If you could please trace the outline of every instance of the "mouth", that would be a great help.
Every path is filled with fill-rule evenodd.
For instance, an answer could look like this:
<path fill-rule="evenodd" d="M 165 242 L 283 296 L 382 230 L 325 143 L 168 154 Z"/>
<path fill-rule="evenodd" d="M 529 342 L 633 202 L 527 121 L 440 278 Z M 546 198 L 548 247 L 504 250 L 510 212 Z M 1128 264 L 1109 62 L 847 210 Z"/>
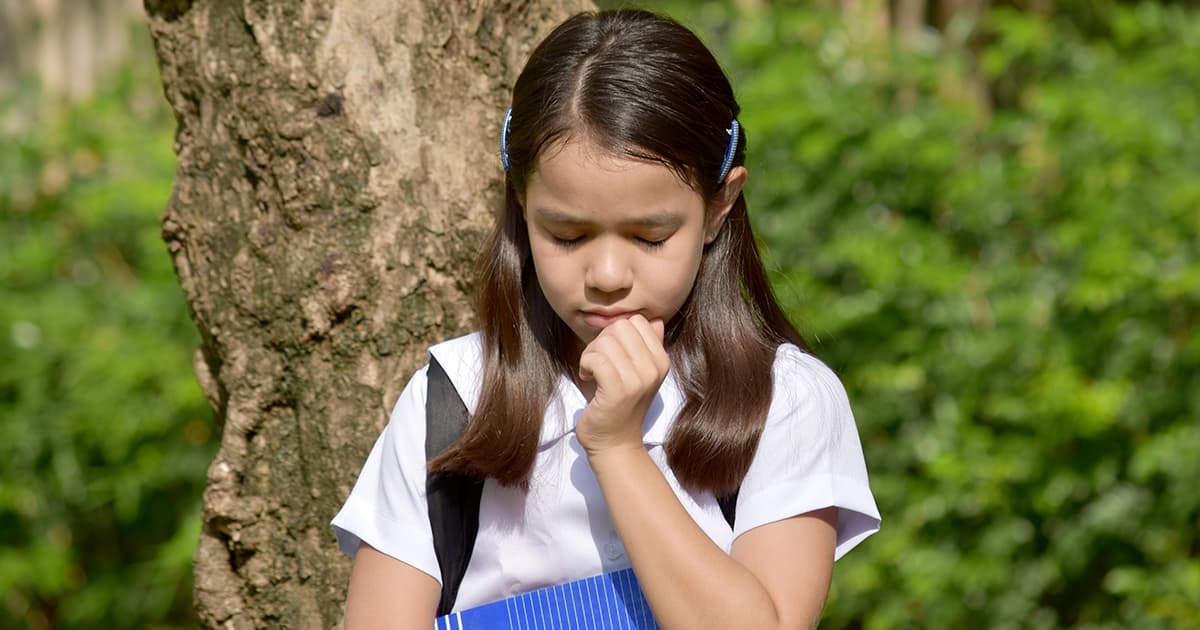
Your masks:
<path fill-rule="evenodd" d="M 635 311 L 582 311 L 583 319 L 588 326 L 598 330 L 601 330 L 618 321 L 628 319 L 639 312 Z"/>

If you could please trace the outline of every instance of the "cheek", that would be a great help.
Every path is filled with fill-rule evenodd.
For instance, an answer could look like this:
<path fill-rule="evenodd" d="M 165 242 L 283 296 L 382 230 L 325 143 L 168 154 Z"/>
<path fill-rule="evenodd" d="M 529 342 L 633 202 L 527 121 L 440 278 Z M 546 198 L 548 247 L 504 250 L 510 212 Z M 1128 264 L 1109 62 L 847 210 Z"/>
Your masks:
<path fill-rule="evenodd" d="M 701 244 L 690 249 L 681 263 L 679 267 L 679 274 L 677 282 L 681 285 L 679 288 L 685 295 L 690 293 L 697 278 L 700 266 L 703 259 L 703 253 L 704 251 L 702 241 Z"/>
<path fill-rule="evenodd" d="M 530 249 L 533 260 L 539 271 L 550 271 L 562 266 L 563 253 L 559 248 L 543 239 L 531 239 L 530 244 Z"/>
<path fill-rule="evenodd" d="M 677 309 L 691 292 L 696 279 L 701 258 L 701 251 L 689 243 L 668 255 L 651 260 L 640 274 L 644 295 L 658 303 L 663 309 Z"/>
<path fill-rule="evenodd" d="M 574 269 L 569 258 L 552 245 L 544 243 L 539 244 L 531 243 L 531 251 L 536 277 L 547 300 L 554 303 L 561 294 L 578 283 L 573 274 Z"/>
<path fill-rule="evenodd" d="M 528 233 L 528 239 L 529 247 L 531 256 L 536 269 L 540 272 L 545 268 L 551 267 L 547 263 L 550 258 L 553 251 L 548 246 L 545 240 L 532 233 Z"/>

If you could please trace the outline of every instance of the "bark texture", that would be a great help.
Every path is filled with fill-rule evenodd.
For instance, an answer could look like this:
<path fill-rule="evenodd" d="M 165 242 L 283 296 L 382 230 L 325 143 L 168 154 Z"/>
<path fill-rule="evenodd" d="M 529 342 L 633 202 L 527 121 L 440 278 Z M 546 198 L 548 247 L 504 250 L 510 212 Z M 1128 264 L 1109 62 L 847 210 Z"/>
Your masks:
<path fill-rule="evenodd" d="M 407 378 L 422 363 L 428 344 L 466 331 L 473 325 L 469 298 L 471 263 L 501 193 L 497 135 L 509 88 L 532 45 L 561 19 L 588 6 L 578 0 L 534 0 L 505 2 L 414 0 L 145 0 L 167 98 L 177 114 L 179 168 L 162 229 L 203 341 L 195 357 L 196 373 L 222 427 L 221 448 L 209 471 L 202 533 L 195 556 L 196 604 L 202 625 L 215 628 L 339 626 L 350 561 L 339 554 L 327 522 L 338 509 Z"/>

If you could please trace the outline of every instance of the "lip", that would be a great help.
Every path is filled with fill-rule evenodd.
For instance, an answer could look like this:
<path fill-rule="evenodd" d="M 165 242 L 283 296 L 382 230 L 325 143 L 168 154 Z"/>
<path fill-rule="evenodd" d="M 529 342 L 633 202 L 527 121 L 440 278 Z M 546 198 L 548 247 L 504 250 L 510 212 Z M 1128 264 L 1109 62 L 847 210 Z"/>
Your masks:
<path fill-rule="evenodd" d="M 636 311 L 598 310 L 583 310 L 582 313 L 584 322 L 589 326 L 596 329 L 603 329 L 612 324 L 618 321 L 627 319 L 639 313 Z"/>

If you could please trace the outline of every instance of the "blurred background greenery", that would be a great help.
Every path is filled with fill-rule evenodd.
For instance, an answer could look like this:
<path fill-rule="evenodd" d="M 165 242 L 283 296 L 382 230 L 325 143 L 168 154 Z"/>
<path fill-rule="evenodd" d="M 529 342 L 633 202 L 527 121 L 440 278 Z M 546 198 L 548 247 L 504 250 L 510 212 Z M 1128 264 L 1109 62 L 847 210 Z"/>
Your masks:
<path fill-rule="evenodd" d="M 29 45 L 4 58 L 0 96 L 0 598 L 0 627 L 127 628 L 192 627 L 190 561 L 199 531 L 199 499 L 208 464 L 215 452 L 212 414 L 191 372 L 191 357 L 200 337 L 191 322 L 158 226 L 170 192 L 175 165 L 172 143 L 174 120 L 164 101 L 147 30 L 134 10 L 108 14 L 63 3 L 55 13 L 18 15 L 16 2 L 5 4 L 7 23 L 0 31 Z"/>
<path fill-rule="evenodd" d="M 1000 3 L 909 0 L 794 3 L 727 1 L 648 3 L 690 25 L 716 50 L 738 88 L 749 142 L 750 203 L 780 296 L 821 357 L 842 376 L 853 400 L 884 525 L 882 531 L 838 563 L 825 628 L 967 627 L 1200 628 L 1200 334 L 1200 8 L 1195 4 L 1077 0 Z M 30 60 L 15 44 L 54 28 L 53 16 L 38 16 L 22 31 L 9 0 L 0 34 L 33 33 L 0 44 L 0 165 L 0 627 L 190 627 L 190 560 L 204 475 L 216 445 L 212 417 L 190 371 L 197 338 L 157 229 L 173 177 L 172 118 L 162 98 L 152 51 L 134 3 L 113 0 L 88 7 L 119 7 L 116 54 L 86 55 L 97 79 L 84 86 Z"/>

